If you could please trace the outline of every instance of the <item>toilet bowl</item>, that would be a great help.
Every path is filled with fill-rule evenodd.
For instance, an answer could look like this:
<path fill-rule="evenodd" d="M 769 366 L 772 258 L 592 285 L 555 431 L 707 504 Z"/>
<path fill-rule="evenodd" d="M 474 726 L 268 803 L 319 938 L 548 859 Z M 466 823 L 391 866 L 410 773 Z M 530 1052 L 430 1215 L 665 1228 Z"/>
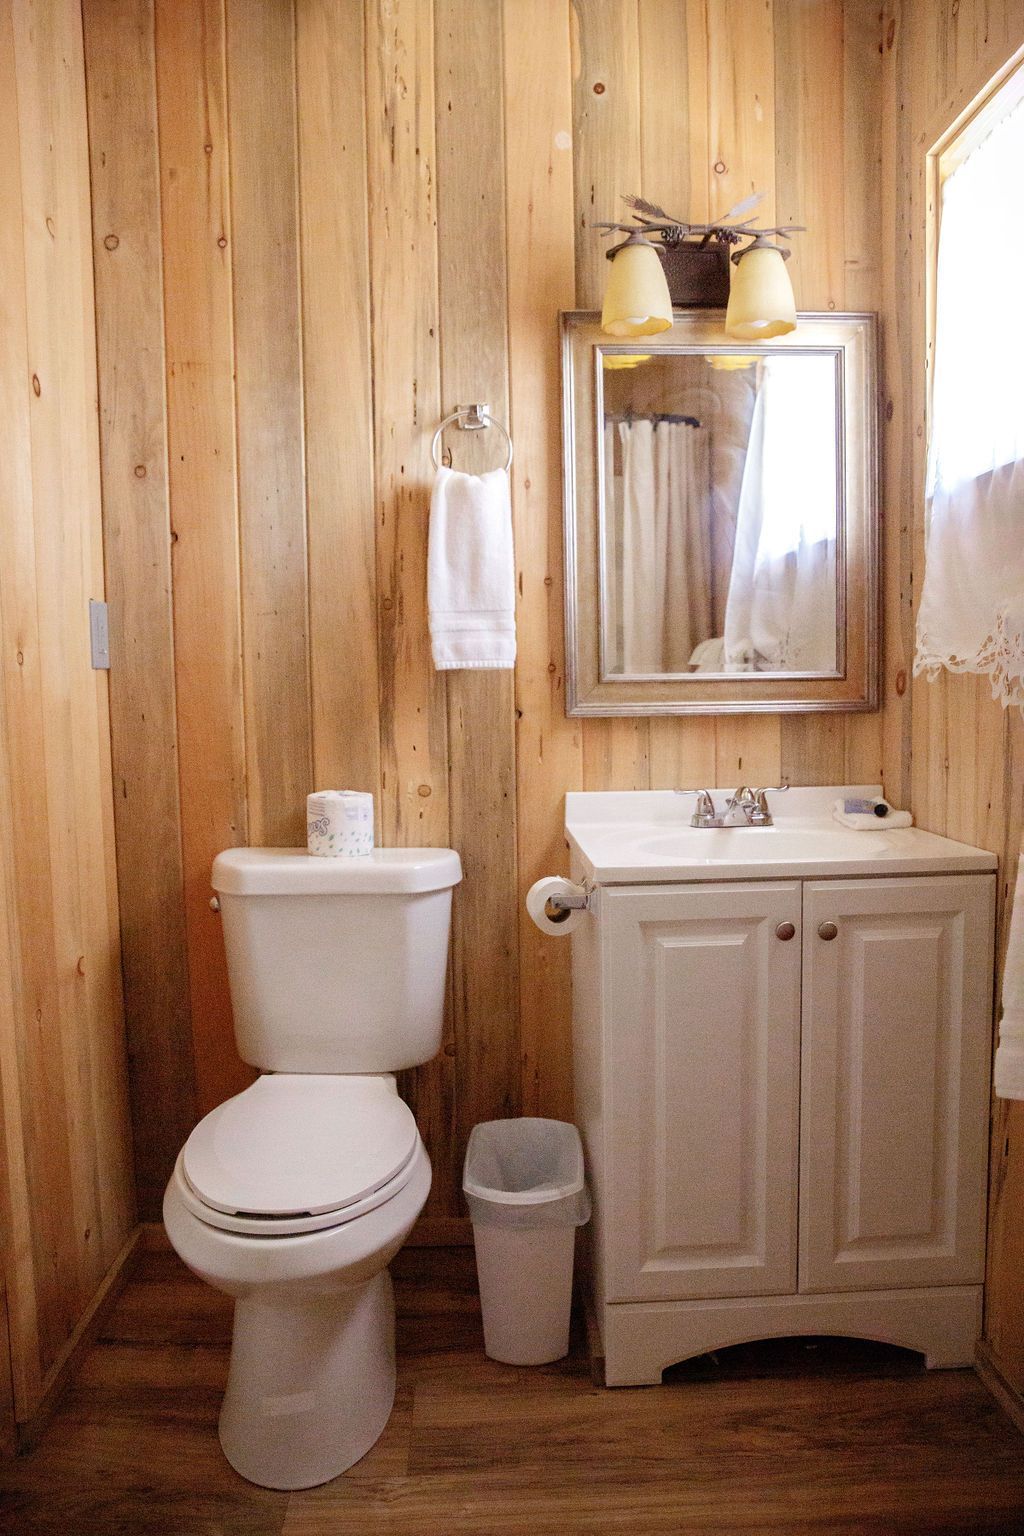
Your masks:
<path fill-rule="evenodd" d="M 430 1058 L 440 1045 L 451 888 L 462 875 L 458 857 L 449 850 L 389 850 L 378 858 L 321 860 L 295 850 L 244 850 L 218 856 L 213 883 L 220 897 L 239 1052 L 264 1072 L 252 1085 L 208 1114 L 193 1131 L 178 1158 L 164 1197 L 164 1222 L 172 1246 L 194 1274 L 235 1299 L 231 1360 L 218 1431 L 230 1465 L 252 1482 L 278 1490 L 310 1487 L 339 1475 L 368 1451 L 387 1424 L 395 1392 L 394 1304 L 387 1266 L 409 1234 L 430 1192 L 431 1167 L 412 1112 L 397 1094 L 394 1071 Z"/>

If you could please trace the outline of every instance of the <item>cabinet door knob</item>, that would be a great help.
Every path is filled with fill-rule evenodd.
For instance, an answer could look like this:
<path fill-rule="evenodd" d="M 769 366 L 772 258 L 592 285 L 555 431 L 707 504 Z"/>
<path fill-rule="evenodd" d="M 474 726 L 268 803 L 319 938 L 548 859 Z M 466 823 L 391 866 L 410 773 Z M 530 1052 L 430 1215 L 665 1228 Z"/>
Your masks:
<path fill-rule="evenodd" d="M 776 936 L 783 941 L 790 941 L 795 935 L 796 930 L 794 923 L 786 921 L 779 924 L 776 929 Z"/>
<path fill-rule="evenodd" d="M 826 921 L 819 924 L 817 932 L 820 938 L 826 941 L 834 940 L 838 934 L 838 927 L 834 922 Z"/>

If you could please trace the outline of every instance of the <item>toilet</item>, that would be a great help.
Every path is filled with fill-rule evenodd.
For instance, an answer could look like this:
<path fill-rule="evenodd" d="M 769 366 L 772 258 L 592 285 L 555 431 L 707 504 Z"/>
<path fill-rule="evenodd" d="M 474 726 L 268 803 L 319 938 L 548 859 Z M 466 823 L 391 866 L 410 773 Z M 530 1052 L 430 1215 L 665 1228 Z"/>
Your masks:
<path fill-rule="evenodd" d="M 208 1114 L 188 1137 L 167 1187 L 162 1214 L 171 1244 L 192 1272 L 235 1299 L 232 1351 L 218 1434 L 227 1459 L 242 1476 L 265 1487 L 297 1490 L 338 1476 L 368 1451 L 388 1423 L 395 1390 L 394 1306 L 388 1265 L 411 1231 L 430 1191 L 431 1166 L 412 1113 L 398 1095 L 394 1073 L 430 1060 L 441 1046 L 452 888 L 462 879 L 459 855 L 448 849 L 382 849 L 362 858 L 317 858 L 300 850 L 250 848 L 225 851 L 214 860 L 212 883 L 222 917 L 237 1046 L 242 1058 L 262 1072 L 255 1083 Z"/>

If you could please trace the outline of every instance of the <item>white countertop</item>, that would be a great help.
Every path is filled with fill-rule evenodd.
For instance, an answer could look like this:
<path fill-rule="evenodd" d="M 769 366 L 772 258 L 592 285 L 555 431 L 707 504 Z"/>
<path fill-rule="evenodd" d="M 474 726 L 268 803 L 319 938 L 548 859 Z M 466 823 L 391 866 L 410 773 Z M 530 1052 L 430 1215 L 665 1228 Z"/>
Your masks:
<path fill-rule="evenodd" d="M 917 828 L 887 831 L 883 820 L 869 830 L 850 830 L 832 819 L 832 806 L 838 798 L 877 798 L 883 793 L 879 784 L 789 789 L 786 793 L 768 792 L 768 804 L 775 823 L 774 827 L 691 828 L 695 797 L 670 791 L 575 792 L 566 794 L 566 831 L 570 846 L 581 862 L 583 876 L 598 884 L 631 884 L 750 879 L 981 872 L 996 870 L 996 855 Z M 722 810 L 730 790 L 712 790 L 716 807 Z"/>

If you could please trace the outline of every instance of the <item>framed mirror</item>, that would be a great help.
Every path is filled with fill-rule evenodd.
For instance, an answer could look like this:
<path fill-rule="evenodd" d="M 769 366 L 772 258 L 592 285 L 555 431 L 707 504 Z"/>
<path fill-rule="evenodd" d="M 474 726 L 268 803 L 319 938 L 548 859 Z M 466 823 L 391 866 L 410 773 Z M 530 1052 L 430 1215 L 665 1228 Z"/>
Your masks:
<path fill-rule="evenodd" d="M 728 341 L 721 312 L 677 311 L 670 331 L 624 342 L 603 334 L 597 313 L 567 312 L 562 317 L 567 676 L 567 712 L 571 715 L 631 715 L 781 711 L 864 711 L 878 707 L 877 450 L 876 323 L 869 314 L 801 314 L 795 332 L 761 345 Z"/>

